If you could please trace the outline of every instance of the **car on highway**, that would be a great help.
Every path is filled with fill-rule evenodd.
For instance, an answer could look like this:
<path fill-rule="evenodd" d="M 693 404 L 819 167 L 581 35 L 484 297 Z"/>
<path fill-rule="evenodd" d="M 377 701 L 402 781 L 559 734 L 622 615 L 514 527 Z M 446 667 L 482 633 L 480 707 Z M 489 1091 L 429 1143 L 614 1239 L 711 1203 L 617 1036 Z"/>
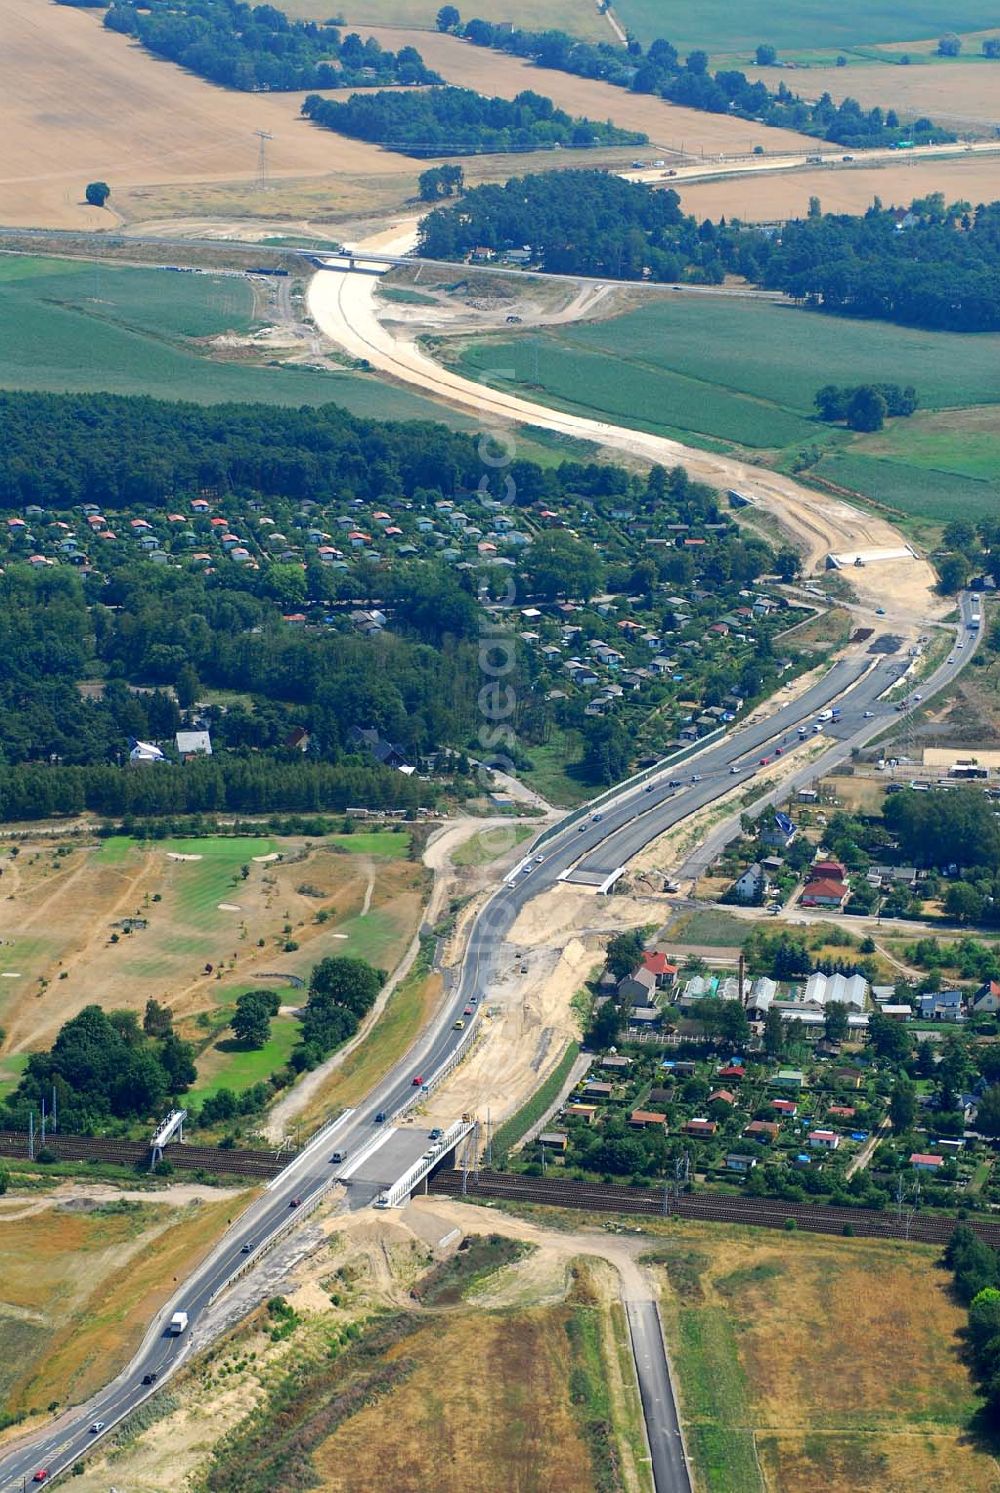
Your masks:
<path fill-rule="evenodd" d="M 779 746 L 775 748 L 774 756 L 778 757 L 783 756 L 783 748 Z"/>
<path fill-rule="evenodd" d="M 300 1207 L 302 1200 L 300 1196 L 297 1196 L 290 1200 L 289 1207 L 294 1209 Z"/>
<path fill-rule="evenodd" d="M 764 766 L 769 765 L 770 761 L 770 757 L 765 756 L 759 759 L 759 765 Z"/>
<path fill-rule="evenodd" d="M 91 1434 L 98 1434 L 105 1426 L 105 1421 L 98 1420 L 91 1424 L 89 1429 Z"/>
<path fill-rule="evenodd" d="M 702 779 L 700 774 L 693 774 L 691 779 L 691 783 L 695 784 L 699 783 Z"/>
<path fill-rule="evenodd" d="M 954 656 L 950 656 L 947 661 L 948 665 L 954 664 L 955 660 Z"/>
<path fill-rule="evenodd" d="M 916 703 L 921 701 L 923 697 L 921 693 L 915 693 L 912 697 L 913 702 Z"/>
<path fill-rule="evenodd" d="M 654 790 L 654 784 L 650 783 L 644 786 L 644 792 L 647 794 L 651 794 Z"/>
<path fill-rule="evenodd" d="M 596 812 L 592 815 L 592 819 L 594 823 L 600 822 L 603 818 L 603 814 L 599 812 Z"/>
<path fill-rule="evenodd" d="M 545 859 L 544 855 L 537 855 L 535 858 L 535 864 L 539 865 L 543 863 Z"/>
<path fill-rule="evenodd" d="M 529 864 L 523 868 L 523 874 L 526 876 L 531 874 L 534 868 L 532 864 Z"/>
<path fill-rule="evenodd" d="M 739 767 L 736 765 L 732 765 L 729 770 L 730 775 L 737 775 L 739 771 Z"/>
<path fill-rule="evenodd" d="M 584 832 L 587 827 L 587 822 L 583 822 L 578 825 L 578 832 Z"/>
<path fill-rule="evenodd" d="M 150 1371 L 142 1377 L 142 1383 L 144 1386 L 151 1385 L 156 1382 L 158 1375 L 157 1371 Z"/>
<path fill-rule="evenodd" d="M 428 1137 L 431 1142 L 442 1139 L 443 1134 L 442 1128 L 436 1127 L 431 1129 Z"/>
<path fill-rule="evenodd" d="M 423 1086 L 424 1082 L 423 1076 L 418 1074 L 412 1078 L 412 1086 L 417 1087 Z"/>
<path fill-rule="evenodd" d="M 476 1006 L 478 998 L 475 996 L 471 996 L 469 999 L 469 1006 Z M 526 972 L 526 967 L 522 966 L 522 972 Z"/>
<path fill-rule="evenodd" d="M 964 649 L 964 641 L 959 641 L 956 646 L 958 650 Z"/>
<path fill-rule="evenodd" d="M 243 1244 L 241 1248 L 241 1254 L 248 1254 L 252 1252 L 253 1244 L 248 1241 Z"/>
<path fill-rule="evenodd" d="M 870 710 L 865 710 L 863 717 L 865 719 L 870 719 L 874 718 L 874 711 Z"/>
<path fill-rule="evenodd" d="M 668 781 L 668 787 L 673 788 L 678 788 L 682 786 L 681 781 L 676 779 L 672 779 Z"/>
<path fill-rule="evenodd" d="M 463 1008 L 463 1016 L 468 1017 L 473 1014 L 473 1006 L 471 1002 Z"/>
<path fill-rule="evenodd" d="M 49 1473 L 48 1469 L 39 1469 L 34 1475 L 32 1481 L 36 1483 L 42 1483 L 49 1479 Z"/>
<path fill-rule="evenodd" d="M 461 1018 L 458 1018 L 453 1024 L 453 1029 L 460 1030 L 464 1029 L 465 1025 L 465 1021 Z"/>
<path fill-rule="evenodd" d="M 383 1124 L 386 1120 L 386 1113 L 384 1110 L 380 1110 L 375 1117 L 375 1124 Z"/>

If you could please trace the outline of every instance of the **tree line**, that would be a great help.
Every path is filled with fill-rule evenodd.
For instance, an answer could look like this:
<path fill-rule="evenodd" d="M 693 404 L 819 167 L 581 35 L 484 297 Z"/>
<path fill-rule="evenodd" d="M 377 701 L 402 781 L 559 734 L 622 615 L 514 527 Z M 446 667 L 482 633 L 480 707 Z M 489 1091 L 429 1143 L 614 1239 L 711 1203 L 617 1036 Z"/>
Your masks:
<path fill-rule="evenodd" d="M 236 0 L 145 0 L 141 7 L 130 0 L 113 0 L 103 19 L 106 28 L 135 38 L 154 55 L 168 59 L 213 82 L 244 91 L 284 91 L 318 87 L 339 88 L 373 83 L 420 84 L 439 82 L 439 77 L 425 66 L 419 52 L 408 46 L 395 53 L 384 49 L 373 37 L 364 41 L 354 32 L 343 37 L 338 26 L 310 21 L 290 21 L 281 10 L 270 4 L 252 6 Z"/>
<path fill-rule="evenodd" d="M 573 117 L 539 94 L 526 90 L 511 100 L 483 96 L 466 88 L 445 87 L 416 92 L 383 92 L 353 95 L 343 103 L 308 94 L 302 105 L 302 115 L 325 128 L 419 158 L 443 155 L 520 152 L 566 146 L 575 148 L 647 144 L 647 135 L 618 128 L 611 123 Z"/>
<path fill-rule="evenodd" d="M 811 213 L 786 223 L 775 236 L 738 221 L 700 222 L 680 211 L 680 199 L 674 190 L 657 191 L 596 171 L 568 171 L 476 187 L 466 192 L 459 207 L 436 207 L 421 223 L 420 251 L 434 257 L 462 258 L 478 245 L 500 251 L 530 243 L 536 263 L 548 272 L 717 284 L 732 273 L 771 289 L 777 289 L 823 312 L 881 319 L 931 329 L 971 332 L 1000 329 L 1000 201 L 974 208 L 963 202 L 946 205 L 941 193 L 914 200 L 908 210 L 885 209 L 879 200 L 862 216 Z M 912 391 L 878 386 L 877 395 L 904 414 Z"/>
<path fill-rule="evenodd" d="M 646 49 L 632 36 L 625 50 L 607 43 L 589 44 L 557 29 L 535 32 L 475 18 L 463 24 L 457 10 L 449 5 L 439 28 L 464 37 L 471 44 L 504 52 L 576 76 L 595 79 L 642 94 L 655 94 L 677 104 L 708 112 L 733 115 L 760 124 L 792 129 L 856 149 L 892 145 L 905 139 L 915 144 L 949 141 L 956 138 L 924 116 L 903 126 L 894 110 L 876 107 L 866 110 L 850 97 L 836 104 L 828 93 L 811 103 L 794 94 L 783 82 L 773 91 L 762 82 L 752 82 L 740 70 L 726 69 L 710 73 L 710 55 L 698 48 L 683 58 L 670 42 L 659 37 Z"/>
<path fill-rule="evenodd" d="M 878 199 L 863 216 L 827 214 L 786 223 L 779 237 L 758 260 L 763 285 L 780 289 L 825 311 L 886 320 L 924 328 L 968 332 L 1000 329 L 1000 201 L 974 208 L 964 201 L 947 205 L 941 193 L 913 201 L 907 214 L 883 208 Z"/>

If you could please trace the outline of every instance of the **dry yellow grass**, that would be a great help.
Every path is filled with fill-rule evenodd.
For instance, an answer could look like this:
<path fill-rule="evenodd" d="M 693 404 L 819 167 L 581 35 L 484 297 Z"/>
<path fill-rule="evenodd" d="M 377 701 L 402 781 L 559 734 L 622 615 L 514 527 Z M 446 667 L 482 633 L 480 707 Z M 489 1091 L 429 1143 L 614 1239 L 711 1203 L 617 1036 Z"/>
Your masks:
<path fill-rule="evenodd" d="M 685 1344 L 676 1351 L 684 1411 L 695 1436 L 711 1424 L 712 1384 L 726 1384 L 730 1403 L 725 1430 L 754 1437 L 770 1487 L 805 1493 L 853 1493 L 862 1486 L 888 1491 L 929 1487 L 947 1469 L 947 1488 L 974 1493 L 1000 1487 L 996 1463 L 965 1431 L 977 1402 L 960 1355 L 964 1313 L 949 1294 L 949 1275 L 938 1268 L 939 1251 L 923 1246 L 794 1235 L 771 1235 L 687 1225 L 668 1251 L 678 1263 L 668 1265 L 664 1299 L 668 1340 Z"/>
<path fill-rule="evenodd" d="M 417 46 L 428 64 L 449 83 L 470 88 L 484 94 L 509 98 L 527 89 L 543 94 L 570 113 L 598 120 L 610 120 L 619 127 L 645 132 L 654 146 L 664 150 L 683 150 L 691 154 L 745 154 L 759 143 L 771 152 L 799 152 L 816 147 L 814 141 L 794 131 L 757 126 L 738 120 L 671 105 L 657 98 L 633 94 L 598 81 L 577 78 L 555 70 L 542 69 L 513 57 L 474 46 L 451 36 L 387 28 L 374 28 L 372 33 L 386 47 L 394 50 L 406 44 Z"/>
<path fill-rule="evenodd" d="M 209 1204 L 192 1204 L 182 1210 L 168 1205 L 144 1204 L 141 1212 L 104 1214 L 47 1211 L 3 1222 L 3 1276 L 0 1282 L 0 1358 L 7 1362 L 5 1402 L 11 1411 L 42 1410 L 52 1399 L 80 1401 L 109 1379 L 136 1348 L 152 1317 L 172 1292 L 174 1278 L 186 1275 L 202 1258 L 240 1201 L 231 1199 Z"/>
<path fill-rule="evenodd" d="M 49 1044 L 59 1026 L 90 1002 L 140 1011 L 151 997 L 168 1003 L 182 1022 L 227 1000 L 227 990 L 245 988 L 259 973 L 304 975 L 317 960 L 329 954 L 356 953 L 390 969 L 408 945 L 421 911 L 426 873 L 413 862 L 339 853 L 318 846 L 306 854 L 303 841 L 284 839 L 279 843 L 285 856 L 305 855 L 303 859 L 251 865 L 250 876 L 229 891 L 235 911 L 190 908 L 188 890 L 201 867 L 170 859 L 164 847 L 132 846 L 121 860 L 106 862 L 99 847 L 77 847 L 51 870 L 51 846 L 25 844 L 16 862 L 7 859 L 2 883 L 8 898 L 0 902 L 0 968 L 20 976 L 0 981 L 0 1013 L 5 1031 L 4 1050 L 18 1052 Z M 148 927 L 111 943 L 111 923 L 134 914 L 148 919 Z M 285 923 L 291 923 L 298 950 L 287 954 L 279 947 Z M 322 926 L 313 920 L 323 906 L 332 914 Z M 369 882 L 372 890 L 368 915 L 360 918 Z M 319 897 L 297 890 L 308 883 Z"/>
<path fill-rule="evenodd" d="M 771 173 L 762 172 L 742 177 L 678 185 L 684 209 L 699 217 L 735 216 L 745 221 L 771 221 L 806 215 L 810 196 L 818 196 L 824 212 L 863 213 L 877 195 L 885 205 L 908 205 L 912 199 L 943 190 L 948 200 L 991 201 L 997 196 L 999 176 L 997 158 L 987 155 L 941 160 L 910 158 L 907 164 L 892 162 L 884 166 L 831 168 Z"/>
<path fill-rule="evenodd" d="M 865 107 L 894 108 L 905 117 L 926 115 L 939 122 L 957 122 L 994 127 L 1000 107 L 1000 84 L 995 63 L 960 59 L 943 63 L 905 66 L 889 63 L 861 64 L 845 68 L 809 66 L 780 76 L 794 92 L 812 101 L 827 91 L 836 102 L 850 95 Z M 773 88 L 777 79 L 773 69 L 745 68 L 748 76 Z M 915 44 L 910 55 L 929 54 L 936 42 Z M 912 50 L 904 46 L 894 50 Z"/>
<path fill-rule="evenodd" d="M 515 1313 L 465 1313 L 441 1320 L 437 1326 L 391 1351 L 387 1360 L 408 1356 L 416 1362 L 413 1372 L 393 1393 L 354 1416 L 315 1452 L 314 1462 L 325 1493 L 409 1493 L 428 1488 L 437 1493 L 511 1493 L 575 1493 L 594 1485 L 590 1460 L 573 1414 L 567 1386 L 571 1357 L 565 1327 L 567 1308 L 540 1309 Z"/>

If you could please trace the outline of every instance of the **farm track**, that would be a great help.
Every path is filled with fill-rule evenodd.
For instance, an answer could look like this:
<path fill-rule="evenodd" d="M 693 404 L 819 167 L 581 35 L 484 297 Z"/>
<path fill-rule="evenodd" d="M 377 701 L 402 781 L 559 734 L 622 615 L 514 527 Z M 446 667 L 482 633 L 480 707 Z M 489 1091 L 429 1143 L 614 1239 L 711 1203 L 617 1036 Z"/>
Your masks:
<path fill-rule="evenodd" d="M 171 1144 L 166 1157 L 177 1171 L 203 1171 L 217 1175 L 271 1178 L 279 1174 L 293 1157 L 287 1151 L 279 1157 L 272 1151 L 248 1150 L 227 1150 L 183 1144 Z M 149 1162 L 150 1148 L 144 1143 L 73 1135 L 58 1134 L 45 1136 L 44 1146 L 60 1161 L 99 1161 L 134 1169 Z M 0 1157 L 27 1159 L 28 1154 L 28 1133 L 0 1131 Z M 36 1153 L 43 1145 L 37 1133 L 35 1139 Z"/>
<path fill-rule="evenodd" d="M 598 1184 L 534 1178 L 481 1171 L 478 1178 L 467 1176 L 464 1195 L 596 1211 L 686 1218 L 786 1230 L 788 1219 L 794 1220 L 796 1228 L 806 1232 L 841 1235 L 848 1226 L 855 1237 L 897 1239 L 938 1244 L 946 1243 L 957 1224 L 954 1218 L 933 1215 L 913 1216 L 909 1223 L 892 1213 L 788 1203 L 779 1200 L 687 1194 L 666 1199 L 663 1190 L 641 1189 L 613 1184 Z M 457 1196 L 463 1195 L 462 1172 L 457 1170 L 438 1173 L 430 1178 L 429 1192 Z M 1000 1223 L 983 1222 L 971 1218 L 966 1221 L 989 1244 L 1000 1247 Z"/>

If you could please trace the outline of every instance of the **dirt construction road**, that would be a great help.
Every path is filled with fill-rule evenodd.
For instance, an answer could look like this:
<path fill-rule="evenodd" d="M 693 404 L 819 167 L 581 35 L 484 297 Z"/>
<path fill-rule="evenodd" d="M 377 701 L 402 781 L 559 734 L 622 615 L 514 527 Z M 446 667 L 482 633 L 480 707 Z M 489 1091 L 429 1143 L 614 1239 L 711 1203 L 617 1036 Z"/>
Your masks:
<path fill-rule="evenodd" d="M 319 329 L 337 345 L 397 379 L 474 412 L 481 418 L 484 428 L 494 429 L 512 421 L 545 428 L 669 467 L 682 464 L 692 476 L 720 488 L 734 488 L 755 498 L 758 508 L 771 512 L 802 553 L 805 571 L 823 567 L 828 551 L 898 548 L 904 541 L 889 523 L 832 496 L 816 493 L 785 477 L 735 458 L 699 450 L 665 438 L 557 410 L 520 398 L 516 393 L 475 383 L 438 364 L 410 339 L 396 337 L 379 319 L 376 306 L 377 275 L 321 269 L 312 279 L 308 293 L 308 308 Z M 942 604 L 933 594 L 934 572 L 924 560 L 910 558 L 899 561 L 888 561 L 851 571 L 851 582 L 862 599 L 885 607 L 893 619 L 902 622 L 938 615 Z M 415 221 L 409 219 L 355 246 L 355 252 L 400 254 L 409 251 L 415 240 Z"/>

